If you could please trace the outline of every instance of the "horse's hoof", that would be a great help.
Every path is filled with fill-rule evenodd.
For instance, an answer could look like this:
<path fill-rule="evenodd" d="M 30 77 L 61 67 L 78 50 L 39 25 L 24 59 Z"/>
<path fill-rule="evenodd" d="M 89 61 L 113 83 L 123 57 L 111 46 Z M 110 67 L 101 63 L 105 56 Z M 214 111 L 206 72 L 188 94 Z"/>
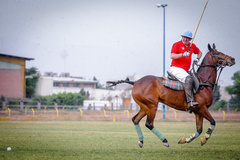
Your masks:
<path fill-rule="evenodd" d="M 138 144 L 141 149 L 143 146 L 143 142 L 139 141 L 138 140 Z"/>
<path fill-rule="evenodd" d="M 178 144 L 182 144 L 186 143 L 186 138 L 184 137 L 182 137 L 178 143 Z"/>
<path fill-rule="evenodd" d="M 169 144 L 167 140 L 165 138 L 163 141 L 163 145 L 167 147 L 169 147 Z"/>
<path fill-rule="evenodd" d="M 203 146 L 206 142 L 207 141 L 205 137 L 202 137 L 201 140 L 201 146 Z"/>

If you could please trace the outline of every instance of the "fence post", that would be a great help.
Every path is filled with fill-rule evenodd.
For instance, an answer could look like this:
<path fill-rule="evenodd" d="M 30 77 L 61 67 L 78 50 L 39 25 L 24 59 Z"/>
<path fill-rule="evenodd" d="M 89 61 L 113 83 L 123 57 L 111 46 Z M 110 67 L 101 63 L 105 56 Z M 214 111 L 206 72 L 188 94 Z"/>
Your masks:
<path fill-rule="evenodd" d="M 87 110 L 91 110 L 92 106 L 93 105 L 89 104 Z"/>
<path fill-rule="evenodd" d="M 57 108 L 56 107 L 57 116 L 58 118 L 59 113 Z"/>
<path fill-rule="evenodd" d="M 41 108 L 41 103 L 39 102 L 37 102 L 37 109 L 40 110 Z"/>
<path fill-rule="evenodd" d="M 81 114 L 81 118 L 83 116 L 83 112 L 81 108 L 80 110 Z"/>
<path fill-rule="evenodd" d="M 229 113 L 229 100 L 227 103 L 227 110 Z"/>
<path fill-rule="evenodd" d="M 175 110 L 174 112 L 175 116 L 175 120 L 177 120 L 177 114 Z"/>
<path fill-rule="evenodd" d="M 55 109 L 58 109 L 58 105 L 55 101 L 54 103 Z"/>
<path fill-rule="evenodd" d="M 6 102 L 3 102 L 3 110 L 6 109 Z"/>
<path fill-rule="evenodd" d="M 27 114 L 27 110 L 28 106 L 25 106 L 25 116 Z"/>
<path fill-rule="evenodd" d="M 24 107 L 23 106 L 23 102 L 20 102 L 20 109 L 22 112 Z"/>
<path fill-rule="evenodd" d="M 223 111 L 223 121 L 225 121 L 225 111 Z"/>
<path fill-rule="evenodd" d="M 113 120 L 113 122 L 116 122 L 116 119 L 114 115 Z"/>
<path fill-rule="evenodd" d="M 7 106 L 5 112 L 7 116 L 8 113 L 8 108 Z"/>
<path fill-rule="evenodd" d="M 44 114 L 46 114 L 46 110 L 47 106 L 45 106 L 44 109 Z"/>
<path fill-rule="evenodd" d="M 9 112 L 9 119 L 11 116 L 11 112 L 10 108 L 7 108 Z"/>
<path fill-rule="evenodd" d="M 103 108 L 104 116 L 105 118 L 106 116 L 106 112 Z"/>
<path fill-rule="evenodd" d="M 33 108 L 31 108 L 31 109 L 33 113 L 33 118 L 35 116 L 35 112 Z"/>

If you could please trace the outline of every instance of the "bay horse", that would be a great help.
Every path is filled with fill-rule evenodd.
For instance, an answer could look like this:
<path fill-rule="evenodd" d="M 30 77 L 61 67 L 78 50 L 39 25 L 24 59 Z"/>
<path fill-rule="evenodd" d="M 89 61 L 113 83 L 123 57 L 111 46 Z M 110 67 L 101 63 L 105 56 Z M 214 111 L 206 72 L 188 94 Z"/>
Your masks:
<path fill-rule="evenodd" d="M 106 82 L 112 85 L 110 86 L 114 86 L 120 83 L 128 83 L 133 85 L 132 96 L 135 101 L 140 107 L 139 111 L 132 119 L 139 139 L 138 144 L 141 149 L 143 146 L 143 134 L 140 127 L 139 123 L 143 117 L 147 116 L 145 126 L 150 130 L 162 141 L 164 146 L 169 147 L 169 144 L 167 140 L 164 135 L 159 132 L 154 126 L 154 121 L 159 101 L 177 110 L 184 111 L 188 111 L 187 103 L 186 98 L 184 91 L 179 91 L 173 90 L 162 85 L 163 77 L 150 76 L 146 76 L 134 82 L 133 82 L 128 79 L 115 82 L 113 81 Z M 235 59 L 221 52 L 217 51 L 214 43 L 212 47 L 208 43 L 208 50 L 209 50 L 202 61 L 201 65 L 198 65 L 197 75 L 200 80 L 201 84 L 199 89 L 194 95 L 194 100 L 200 104 L 195 108 L 191 110 L 195 114 L 196 122 L 196 129 L 197 131 L 186 138 L 182 137 L 178 143 L 180 144 L 189 143 L 199 136 L 202 132 L 203 126 L 203 118 L 207 119 L 210 123 L 210 126 L 207 131 L 204 137 L 201 138 L 201 145 L 204 145 L 210 137 L 212 133 L 215 128 L 215 121 L 208 110 L 208 108 L 212 105 L 213 99 L 213 89 L 216 84 L 217 72 L 220 68 L 222 70 L 226 66 L 231 66 L 235 64 Z M 220 72 L 218 76 L 220 76 Z"/>

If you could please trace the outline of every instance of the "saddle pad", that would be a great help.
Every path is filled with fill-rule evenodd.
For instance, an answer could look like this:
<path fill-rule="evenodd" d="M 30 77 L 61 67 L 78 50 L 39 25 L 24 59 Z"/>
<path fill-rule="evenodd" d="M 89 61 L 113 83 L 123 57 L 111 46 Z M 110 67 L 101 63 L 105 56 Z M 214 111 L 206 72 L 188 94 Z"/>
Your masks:
<path fill-rule="evenodd" d="M 163 80 L 162 84 L 165 86 L 174 90 L 184 90 L 184 88 L 180 82 L 178 81 L 174 81 L 167 78 L 163 78 Z"/>

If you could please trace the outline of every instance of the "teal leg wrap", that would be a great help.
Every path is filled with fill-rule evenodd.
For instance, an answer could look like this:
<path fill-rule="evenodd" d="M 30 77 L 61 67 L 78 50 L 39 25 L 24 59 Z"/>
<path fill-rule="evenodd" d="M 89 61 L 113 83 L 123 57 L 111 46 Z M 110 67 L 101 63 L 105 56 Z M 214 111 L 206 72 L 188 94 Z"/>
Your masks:
<path fill-rule="evenodd" d="M 215 129 L 215 125 L 211 125 L 212 131 Z"/>
<path fill-rule="evenodd" d="M 155 128 L 154 127 L 151 131 L 162 141 L 165 139 L 167 139 Z"/>
<path fill-rule="evenodd" d="M 138 135 L 139 141 L 143 141 L 143 133 L 142 135 L 141 127 L 139 125 L 135 125 L 135 129 Z"/>
<path fill-rule="evenodd" d="M 206 140 L 208 140 L 211 136 L 212 133 L 215 128 L 215 125 L 210 125 L 212 126 L 208 128 L 208 130 L 205 135 Z"/>
<path fill-rule="evenodd" d="M 197 132 L 195 132 L 195 137 L 196 139 L 199 135 L 199 133 Z"/>

